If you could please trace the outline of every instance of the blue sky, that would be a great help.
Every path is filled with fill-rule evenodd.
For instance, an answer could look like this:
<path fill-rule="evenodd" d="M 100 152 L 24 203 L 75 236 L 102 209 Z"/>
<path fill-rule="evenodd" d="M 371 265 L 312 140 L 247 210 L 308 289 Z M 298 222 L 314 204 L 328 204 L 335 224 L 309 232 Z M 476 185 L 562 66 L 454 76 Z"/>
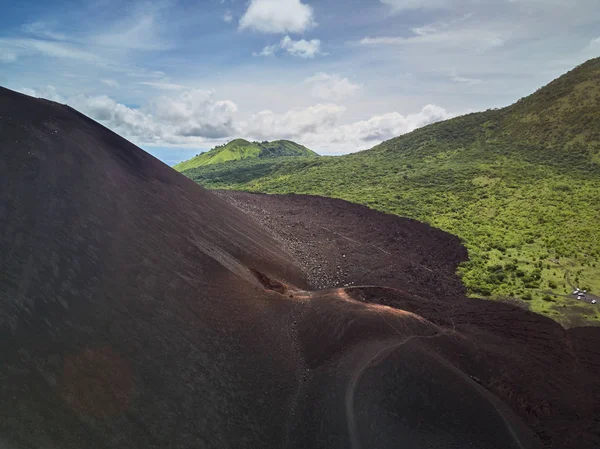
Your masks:
<path fill-rule="evenodd" d="M 71 105 L 148 150 L 170 165 L 236 137 L 260 140 L 288 138 L 299 142 L 323 154 L 340 154 L 361 150 L 420 126 L 460 114 L 510 104 L 586 60 L 600 55 L 600 11 L 596 0 L 164 0 L 158 2 L 57 0 L 23 0 L 0 5 L 0 85 Z"/>

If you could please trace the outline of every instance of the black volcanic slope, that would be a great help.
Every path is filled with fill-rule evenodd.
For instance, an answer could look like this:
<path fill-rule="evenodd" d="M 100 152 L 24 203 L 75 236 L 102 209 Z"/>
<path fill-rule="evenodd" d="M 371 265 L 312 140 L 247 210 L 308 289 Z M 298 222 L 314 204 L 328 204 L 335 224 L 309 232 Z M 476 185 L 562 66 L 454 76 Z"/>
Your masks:
<path fill-rule="evenodd" d="M 298 198 L 288 203 L 229 197 L 239 208 L 202 188 L 88 118 L 67 107 L 0 89 L 0 445 L 3 449 L 158 448 L 538 448 L 591 448 L 599 446 L 598 423 L 598 334 L 594 328 L 565 331 L 554 322 L 509 305 L 467 300 L 450 274 L 465 252 L 451 238 L 425 227 L 367 213 L 348 203 Z M 365 229 L 377 229 L 373 242 L 386 252 L 385 265 L 363 247 L 370 236 L 350 234 L 346 224 L 359 217 Z M 284 233 L 285 218 L 267 228 L 240 210 L 245 203 L 256 218 L 288 214 L 301 226 L 295 236 Z M 334 279 L 335 254 L 344 253 L 352 266 Z M 413 261 L 395 264 L 393 255 Z M 293 247 L 320 246 L 313 252 Z M 310 268 L 320 264 L 326 277 Z"/>
<path fill-rule="evenodd" d="M 433 295 L 441 299 L 455 299 L 464 296 L 464 287 L 455 273 L 459 264 L 468 259 L 467 251 L 456 237 L 414 220 L 386 214 L 341 200 L 305 195 L 265 195 L 223 190 L 216 193 L 247 213 L 272 232 L 289 252 L 307 275 L 312 289 L 321 289 L 370 284 L 398 288 L 413 294 Z"/>

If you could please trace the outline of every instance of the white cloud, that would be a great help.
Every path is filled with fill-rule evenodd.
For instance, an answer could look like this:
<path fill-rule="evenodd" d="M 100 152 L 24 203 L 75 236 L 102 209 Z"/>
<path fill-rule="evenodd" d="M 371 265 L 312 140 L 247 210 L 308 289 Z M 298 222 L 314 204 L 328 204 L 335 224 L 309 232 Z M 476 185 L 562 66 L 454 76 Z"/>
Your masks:
<path fill-rule="evenodd" d="M 192 90 L 183 93 L 177 97 L 159 97 L 145 107 L 137 109 L 126 106 L 105 95 L 95 96 L 79 95 L 65 99 L 58 94 L 52 85 L 38 90 L 21 89 L 22 93 L 68 104 L 83 113 L 105 125 L 117 133 L 139 145 L 201 145 L 214 139 L 222 139 L 237 135 L 232 118 L 238 107 L 231 101 L 216 100 L 212 91 Z"/>
<path fill-rule="evenodd" d="M 259 53 L 253 53 L 253 56 L 265 56 L 265 57 L 274 55 L 281 47 L 279 43 L 277 44 L 269 45 L 264 47 Z"/>
<path fill-rule="evenodd" d="M 242 129 L 251 137 L 261 140 L 268 139 L 285 138 L 292 139 L 306 136 L 308 134 L 319 134 L 325 130 L 332 129 L 337 123 L 345 108 L 335 104 L 320 104 L 305 108 L 297 108 L 290 110 L 283 114 L 277 114 L 269 110 L 262 111 L 253 115 L 249 121 L 243 124 Z"/>
<path fill-rule="evenodd" d="M 160 123 L 167 123 L 175 127 L 175 135 L 182 137 L 222 138 L 235 134 L 235 128 L 233 122 L 233 116 L 237 111 L 237 106 L 234 102 L 227 100 L 215 100 L 213 91 L 191 90 L 183 93 L 178 97 L 174 99 L 170 97 L 162 97 L 152 103 L 149 109 L 153 117 Z"/>
<path fill-rule="evenodd" d="M 313 58 L 317 55 L 321 54 L 321 40 L 315 39 L 308 41 L 303 39 L 296 41 L 292 40 L 289 36 L 285 36 L 282 40 L 280 44 L 282 49 L 286 50 L 290 54 L 294 56 L 298 56 L 304 58 Z"/>
<path fill-rule="evenodd" d="M 144 85 L 163 90 L 180 90 L 185 89 L 185 86 L 179 85 L 179 84 L 160 82 L 139 82 L 138 84 Z"/>
<path fill-rule="evenodd" d="M 483 28 L 479 26 L 456 26 L 457 21 L 451 24 L 443 24 L 427 25 L 412 29 L 413 35 L 407 37 L 403 36 L 365 37 L 359 42 L 363 45 L 379 46 L 392 45 L 398 46 L 419 45 L 436 45 L 437 48 L 459 48 L 463 50 L 469 48 L 481 51 L 488 50 L 505 45 L 505 39 L 500 32 Z"/>
<path fill-rule="evenodd" d="M 326 153 L 352 152 L 369 148 L 385 140 L 411 131 L 419 127 L 456 116 L 443 108 L 429 104 L 417 113 L 405 115 L 395 112 L 373 116 L 368 119 L 347 124 L 340 123 L 346 110 L 343 106 L 332 103 L 317 104 L 309 107 L 294 108 L 282 113 L 266 110 L 257 113 L 242 121 L 236 120 L 237 105 L 230 100 L 216 100 L 213 91 L 189 90 L 175 96 L 160 96 L 141 108 L 131 108 L 105 95 L 97 96 L 79 95 L 67 98 L 61 97 L 52 85 L 38 90 L 20 89 L 24 93 L 67 104 L 96 120 L 138 145 L 179 146 L 202 148 L 240 136 L 257 140 L 292 139 Z"/>
<path fill-rule="evenodd" d="M 422 108 L 420 112 L 415 114 L 403 115 L 397 112 L 394 112 L 372 117 L 364 121 L 360 121 L 347 125 L 341 126 L 331 132 L 331 142 L 352 142 L 361 147 L 366 143 L 370 145 L 404 134 L 426 125 L 451 118 L 455 115 L 450 113 L 443 108 L 430 104 Z"/>
<path fill-rule="evenodd" d="M 335 111 L 335 105 L 327 105 L 336 119 L 323 124 L 318 121 L 320 117 L 314 118 L 315 126 L 306 130 L 296 128 L 294 133 L 283 133 L 279 131 L 275 136 L 268 131 L 272 129 L 279 130 L 278 123 L 265 120 L 262 124 L 263 133 L 256 136 L 261 139 L 284 138 L 291 138 L 323 154 L 341 154 L 368 149 L 386 140 L 412 131 L 420 127 L 433 123 L 451 118 L 456 115 L 438 106 L 429 104 L 422 108 L 421 112 L 405 115 L 395 112 L 372 116 L 367 119 L 347 124 L 337 125 L 337 118 L 343 110 Z M 310 108 L 298 111 L 309 116 L 315 113 Z M 284 115 L 295 118 L 290 111 Z M 267 110 L 266 117 L 271 118 L 272 114 Z M 286 123 L 286 127 L 290 130 L 290 125 Z"/>
<path fill-rule="evenodd" d="M 116 81 L 112 79 L 103 79 L 101 80 L 100 80 L 102 84 L 104 84 L 109 87 L 113 87 L 114 88 L 119 87 L 119 83 Z"/>
<path fill-rule="evenodd" d="M 431 34 L 433 34 L 437 32 L 437 28 L 432 24 L 428 24 L 420 27 L 416 27 L 411 29 L 411 30 L 415 35 L 419 36 L 423 36 Z"/>
<path fill-rule="evenodd" d="M 291 55 L 307 59 L 311 59 L 318 55 L 326 55 L 326 53 L 321 52 L 321 40 L 315 39 L 308 41 L 303 39 L 295 41 L 287 35 L 278 43 L 264 47 L 260 53 L 253 53 L 254 56 L 271 56 L 280 51 L 285 51 Z"/>
<path fill-rule="evenodd" d="M 161 132 L 161 128 L 157 127 L 155 122 L 150 115 L 146 114 L 139 110 L 131 108 L 119 103 L 105 95 L 95 96 L 78 95 L 67 100 L 68 104 L 81 112 L 102 123 L 116 132 L 127 138 L 137 141 L 140 139 L 144 141 L 151 141 L 160 137 Z"/>
<path fill-rule="evenodd" d="M 57 90 L 53 85 L 48 85 L 38 90 L 26 88 L 19 89 L 19 92 L 34 97 L 43 98 L 60 103 L 66 103 L 66 99 L 58 94 Z"/>
<path fill-rule="evenodd" d="M 223 16 L 223 20 L 227 23 L 229 23 L 233 21 L 233 16 L 231 12 L 231 11 L 227 10 Z"/>
<path fill-rule="evenodd" d="M 412 35 L 406 36 L 365 37 L 359 42 L 364 45 L 384 45 L 399 46 L 418 45 L 422 46 L 429 45 L 439 48 L 461 48 L 459 49 L 472 48 L 478 50 L 486 50 L 504 45 L 506 37 L 510 37 L 512 33 L 503 31 L 501 27 L 492 27 L 483 25 L 478 18 L 471 13 L 468 13 L 446 21 L 440 21 L 411 28 Z"/>
<path fill-rule="evenodd" d="M 483 83 L 483 80 L 474 78 L 471 78 L 459 76 L 453 75 L 455 76 L 451 76 L 451 79 L 456 82 L 459 83 L 474 85 Z"/>
<path fill-rule="evenodd" d="M 34 35 L 39 37 L 52 39 L 55 40 L 66 40 L 67 38 L 65 34 L 54 31 L 52 29 L 49 25 L 42 21 L 38 21 L 33 23 L 27 24 L 22 26 L 22 30 L 26 33 Z"/>
<path fill-rule="evenodd" d="M 360 85 L 352 83 L 348 78 L 343 78 L 336 74 L 330 74 L 321 72 L 305 80 L 305 83 L 310 86 L 311 94 L 314 97 L 321 99 L 332 101 L 340 101 L 355 94 L 361 89 Z"/>
<path fill-rule="evenodd" d="M 301 33 L 315 26 L 314 15 L 312 7 L 301 2 L 301 0 L 251 0 L 247 10 L 240 20 L 239 25 L 240 30 L 249 29 L 265 33 Z"/>
<path fill-rule="evenodd" d="M 502 6 L 510 3 L 531 4 L 539 3 L 548 6 L 563 6 L 569 4 L 570 0 L 487 0 L 483 2 L 480 0 L 380 0 L 380 2 L 391 7 L 392 11 L 423 10 L 444 10 L 457 9 L 463 7 L 470 7 L 483 4 L 488 7 L 498 5 Z"/>

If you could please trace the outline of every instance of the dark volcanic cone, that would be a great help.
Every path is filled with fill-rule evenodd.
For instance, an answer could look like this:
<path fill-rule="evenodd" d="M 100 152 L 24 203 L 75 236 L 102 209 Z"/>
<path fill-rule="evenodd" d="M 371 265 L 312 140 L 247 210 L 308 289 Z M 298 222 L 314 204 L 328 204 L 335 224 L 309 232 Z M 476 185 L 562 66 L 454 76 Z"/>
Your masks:
<path fill-rule="evenodd" d="M 0 88 L 0 447 L 59 449 L 102 448 L 441 448 L 538 448 L 540 439 L 549 447 L 594 448 L 597 381 L 591 374 L 598 366 L 595 330 L 574 330 L 568 334 L 553 322 L 510 306 L 463 299 L 452 268 L 452 242 L 439 249 L 442 256 L 422 257 L 410 275 L 390 272 L 379 263 L 371 283 L 353 273 L 347 281 L 395 287 L 352 287 L 315 291 L 310 286 L 314 276 L 275 228 L 268 230 L 242 211 L 197 185 L 113 133 L 70 108 Z M 381 224 L 377 234 L 391 260 L 405 246 L 407 255 L 436 251 L 437 244 L 410 247 L 411 233 L 446 243 L 446 237 L 412 223 L 406 234 L 393 219 L 365 213 L 362 220 Z M 441 272 L 456 295 L 444 295 L 421 276 Z M 312 237 L 298 232 L 298 245 L 312 245 L 324 235 L 318 228 Z M 409 281 L 418 285 L 418 292 L 397 290 Z M 331 251 L 342 249 L 358 259 L 360 251 L 349 251 L 336 242 Z M 298 219 L 320 212 L 302 207 Z M 377 265 L 376 257 L 365 257 L 363 268 Z M 341 236 L 345 228 L 329 224 L 326 228 Z M 362 210 L 336 205 L 351 215 Z M 335 207 L 320 198 L 322 211 Z M 403 244 L 391 244 L 401 235 Z"/>

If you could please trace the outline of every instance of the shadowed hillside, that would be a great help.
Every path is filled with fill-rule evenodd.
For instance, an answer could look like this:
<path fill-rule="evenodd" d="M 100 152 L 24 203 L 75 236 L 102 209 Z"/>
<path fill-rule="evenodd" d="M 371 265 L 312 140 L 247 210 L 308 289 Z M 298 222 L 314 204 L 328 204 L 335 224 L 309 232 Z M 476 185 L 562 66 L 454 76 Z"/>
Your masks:
<path fill-rule="evenodd" d="M 600 187 L 600 60 L 594 58 L 529 96 L 506 108 L 467 115 L 425 127 L 383 143 L 370 150 L 341 157 L 272 161 L 246 161 L 185 171 L 185 175 L 206 187 L 275 193 L 298 193 L 320 195 L 344 199 L 386 212 L 417 219 L 454 234 L 462 239 L 469 251 L 469 260 L 458 269 L 470 296 L 507 300 L 524 300 L 532 310 L 542 313 L 568 326 L 600 323 L 600 308 L 591 304 L 592 299 L 600 299 Z M 584 301 L 577 300 L 571 292 L 578 287 L 592 292 Z"/>
<path fill-rule="evenodd" d="M 452 273 L 465 254 L 455 237 L 416 222 L 376 212 L 347 202 L 303 196 L 277 197 L 210 193 L 123 139 L 70 108 L 0 89 L 0 445 L 6 449 L 156 448 L 405 448 L 592 449 L 600 444 L 597 428 L 599 380 L 598 328 L 580 328 L 567 331 L 549 319 L 511 305 L 465 298 Z M 383 264 L 375 246 L 387 255 Z"/>

